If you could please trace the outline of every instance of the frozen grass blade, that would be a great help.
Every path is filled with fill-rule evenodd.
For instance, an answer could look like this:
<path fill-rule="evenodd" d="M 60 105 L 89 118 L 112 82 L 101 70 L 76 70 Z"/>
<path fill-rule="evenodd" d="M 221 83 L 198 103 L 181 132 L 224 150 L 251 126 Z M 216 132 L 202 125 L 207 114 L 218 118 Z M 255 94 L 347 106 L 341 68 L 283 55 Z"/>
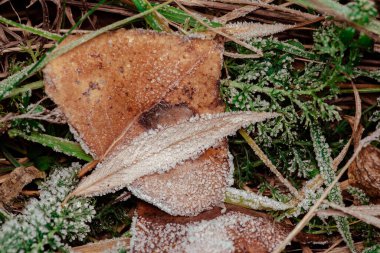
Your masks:
<path fill-rule="evenodd" d="M 313 124 L 310 128 L 311 136 L 317 160 L 321 175 L 324 180 L 326 185 L 330 185 L 334 181 L 335 177 L 335 173 L 332 164 L 331 152 L 319 126 Z M 349 223 L 346 217 L 334 216 L 338 229 L 347 245 L 352 252 L 356 252 L 353 241 L 349 226 Z M 340 190 L 338 186 L 334 186 L 330 192 L 328 196 L 328 200 L 339 205 L 343 205 L 343 198 Z"/>
<path fill-rule="evenodd" d="M 149 26 L 153 29 L 157 31 L 165 31 L 170 32 L 171 30 L 162 17 L 160 17 L 156 11 L 155 11 L 143 17 Z M 145 11 L 151 9 L 152 7 L 148 0 L 132 0 L 137 9 L 140 13 Z"/>
<path fill-rule="evenodd" d="M 17 95 L 31 90 L 39 89 L 45 86 L 42 80 L 39 81 L 37 81 L 21 86 L 23 87 L 13 89 L 12 91 L 7 94 L 7 95 L 2 98 L 4 99 L 9 98 Z"/>
<path fill-rule="evenodd" d="M 6 24 L 9 25 L 22 29 L 22 30 L 45 38 L 50 40 L 59 41 L 62 37 L 60 35 L 46 31 L 41 29 L 26 25 L 15 22 L 4 17 L 0 16 L 0 23 Z"/>
<path fill-rule="evenodd" d="M 79 159 L 86 161 L 93 161 L 92 157 L 84 152 L 78 143 L 77 143 L 61 138 L 44 134 L 38 133 L 25 134 L 25 133 L 19 130 L 15 129 L 10 129 L 8 133 L 10 137 L 21 137 L 27 140 L 38 143 L 42 145 L 53 149 L 54 151 L 66 154 L 66 155 L 73 156 Z"/>
<path fill-rule="evenodd" d="M 267 197 L 256 194 L 252 192 L 249 192 L 230 187 L 226 189 L 225 198 L 224 202 L 256 210 L 268 210 L 273 211 L 286 210 L 294 207 L 293 206 L 271 199 Z"/>

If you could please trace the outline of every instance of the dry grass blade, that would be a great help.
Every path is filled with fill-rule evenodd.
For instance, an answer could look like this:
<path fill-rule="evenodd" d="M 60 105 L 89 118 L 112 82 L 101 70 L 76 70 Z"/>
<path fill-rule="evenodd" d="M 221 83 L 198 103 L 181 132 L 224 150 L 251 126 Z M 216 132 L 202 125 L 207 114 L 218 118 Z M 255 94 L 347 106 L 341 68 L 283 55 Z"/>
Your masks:
<path fill-rule="evenodd" d="M 229 135 L 234 134 L 239 128 L 249 124 L 262 121 L 277 116 L 276 114 L 268 113 L 239 112 L 241 113 L 229 113 L 209 115 L 193 118 L 188 121 L 166 128 L 144 134 L 132 141 L 129 145 L 121 147 L 97 167 L 93 174 L 83 180 L 76 189 L 72 192 L 71 196 L 89 196 L 102 195 L 122 188 L 133 182 L 140 177 L 158 172 L 164 172 L 169 170 L 179 163 L 191 158 L 196 158 L 205 150 L 218 144 L 220 140 Z"/>
<path fill-rule="evenodd" d="M 238 44 L 252 51 L 253 52 L 257 53 L 257 57 L 262 57 L 263 54 L 261 50 L 257 48 L 256 48 L 249 44 L 243 41 L 242 41 L 235 37 L 222 32 L 217 29 L 210 26 L 206 23 L 200 18 L 196 15 L 183 6 L 182 4 L 177 1 L 174 0 L 180 8 L 190 15 L 199 22 L 203 25 L 207 27 L 209 30 L 214 32 Z"/>
<path fill-rule="evenodd" d="M 301 197 L 296 188 L 286 179 L 282 176 L 282 175 L 273 164 L 270 160 L 260 148 L 256 143 L 249 135 L 246 131 L 242 130 L 239 131 L 239 132 L 247 142 L 253 150 L 255 153 L 264 163 L 271 171 L 271 172 L 275 174 L 278 178 L 289 190 L 297 199 L 301 200 Z"/>
<path fill-rule="evenodd" d="M 370 224 L 379 228 L 380 228 L 380 219 L 374 216 L 366 214 L 361 210 L 357 211 L 350 208 L 340 206 L 330 202 L 324 201 L 333 208 L 342 212 L 350 215 L 363 221 L 368 224 Z M 379 215 L 379 213 L 376 214 Z"/>

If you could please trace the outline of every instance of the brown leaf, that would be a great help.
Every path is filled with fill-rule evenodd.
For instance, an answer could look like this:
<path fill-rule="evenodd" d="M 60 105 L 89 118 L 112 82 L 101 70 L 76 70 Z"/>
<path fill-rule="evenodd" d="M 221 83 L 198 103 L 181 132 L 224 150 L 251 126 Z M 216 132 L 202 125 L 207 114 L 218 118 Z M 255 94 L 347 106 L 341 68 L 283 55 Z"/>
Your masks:
<path fill-rule="evenodd" d="M 195 217 L 175 217 L 168 215 L 148 204 L 140 203 L 132 226 L 133 236 L 131 243 L 131 252 L 200 252 L 204 253 L 211 252 L 253 252 L 258 253 L 265 252 L 269 252 L 284 239 L 291 229 L 274 221 L 266 215 L 261 213 L 246 209 L 228 205 L 226 211 L 222 212 L 221 208 L 214 208 Z"/>
<path fill-rule="evenodd" d="M 195 114 L 224 112 L 224 106 L 220 100 L 218 83 L 222 61 L 222 45 L 210 40 L 192 39 L 181 36 L 141 30 L 118 30 L 118 31 L 102 35 L 51 62 L 44 70 L 46 87 L 46 91 L 64 112 L 73 130 L 84 147 L 96 157 L 102 157 L 115 140 L 122 139 L 121 143 L 126 144 L 143 132 L 159 125 L 172 125 Z M 132 193 L 150 202 L 160 196 L 161 208 L 180 210 L 179 201 L 173 201 L 173 197 L 179 200 L 186 199 L 190 196 L 202 194 L 208 189 L 209 206 L 220 202 L 220 190 L 228 186 L 226 181 L 221 182 L 221 175 L 229 174 L 227 150 L 225 143 L 223 148 L 212 149 L 196 161 L 189 160 L 167 173 L 150 175 L 137 180 L 129 187 Z M 190 172 L 207 176 L 209 184 L 204 184 L 201 180 L 193 181 L 194 188 L 189 188 L 189 191 L 179 191 L 171 196 L 165 188 L 159 187 L 154 192 L 149 189 L 152 182 L 173 183 L 184 182 L 175 178 L 185 178 Z M 197 211 L 206 208 L 205 202 L 200 199 Z M 208 163 L 215 163 L 214 168 L 203 169 Z"/>
<path fill-rule="evenodd" d="M 362 149 L 356 159 L 351 165 L 348 172 L 349 182 L 350 185 L 363 189 L 369 196 L 374 197 L 380 197 L 380 150 L 372 145 L 368 145 Z"/>
<path fill-rule="evenodd" d="M 48 95 L 61 107 L 74 131 L 79 133 L 77 137 L 84 142 L 95 157 L 101 157 L 124 130 L 128 130 L 126 143 L 150 127 L 143 123 L 150 120 L 144 118 L 152 114 L 143 114 L 150 110 L 155 111 L 157 107 L 186 106 L 192 114 L 199 114 L 217 112 L 222 112 L 224 107 L 219 97 L 218 82 L 220 76 L 222 47 L 212 40 L 190 39 L 186 37 L 143 30 L 126 30 L 122 29 L 115 32 L 104 34 L 84 44 L 53 61 L 44 70 L 44 78 Z M 75 36 L 68 39 L 73 40 Z"/>
<path fill-rule="evenodd" d="M 4 204 L 9 205 L 13 199 L 17 197 L 21 192 L 25 185 L 29 184 L 31 182 L 35 179 L 40 178 L 44 178 L 45 174 L 34 167 L 30 166 L 31 167 L 19 167 L 14 170 L 10 173 L 8 178 L 0 185 L 0 201 Z"/>

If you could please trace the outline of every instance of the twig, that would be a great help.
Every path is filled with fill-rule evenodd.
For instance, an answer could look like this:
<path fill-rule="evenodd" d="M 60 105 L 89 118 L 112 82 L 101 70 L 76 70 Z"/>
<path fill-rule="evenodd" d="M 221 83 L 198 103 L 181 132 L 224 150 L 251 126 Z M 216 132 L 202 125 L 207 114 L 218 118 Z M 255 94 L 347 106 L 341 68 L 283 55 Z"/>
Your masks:
<path fill-rule="evenodd" d="M 255 153 L 264 163 L 271 171 L 271 172 L 275 174 L 279 179 L 289 190 L 298 200 L 301 200 L 302 198 L 295 187 L 285 178 L 282 175 L 273 164 L 270 160 L 260 148 L 256 143 L 249 135 L 245 130 L 241 129 L 239 132 L 253 150 Z"/>
<path fill-rule="evenodd" d="M 262 51 L 259 49 L 247 43 L 240 40 L 221 31 L 210 26 L 200 18 L 196 15 L 190 11 L 180 3 L 176 0 L 174 0 L 179 7 L 184 11 L 190 15 L 200 23 L 204 26 L 208 28 L 210 30 L 224 37 L 229 39 L 234 42 L 256 53 L 257 53 L 257 57 L 262 57 L 263 55 Z"/>

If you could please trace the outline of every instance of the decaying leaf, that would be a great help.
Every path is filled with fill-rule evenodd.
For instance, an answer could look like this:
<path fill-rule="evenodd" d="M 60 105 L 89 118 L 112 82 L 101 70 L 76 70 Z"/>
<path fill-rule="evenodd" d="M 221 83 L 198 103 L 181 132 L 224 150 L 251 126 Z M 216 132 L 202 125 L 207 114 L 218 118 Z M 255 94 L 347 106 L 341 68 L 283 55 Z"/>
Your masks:
<path fill-rule="evenodd" d="M 198 114 L 224 112 L 224 106 L 220 99 L 218 83 L 222 61 L 223 46 L 211 40 L 193 39 L 181 36 L 142 30 L 119 30 L 98 37 L 53 61 L 44 70 L 45 75 L 46 91 L 64 112 L 72 128 L 82 145 L 96 157 L 102 157 L 111 144 L 115 144 L 115 140 L 121 139 L 120 144 L 126 145 L 140 134 L 159 125 L 169 126 Z M 214 205 L 220 202 L 220 190 L 227 186 L 227 182 L 222 180 L 229 171 L 227 147 L 224 143 L 224 148 L 212 149 L 196 161 L 189 160 L 168 173 L 149 175 L 135 181 L 129 188 L 136 195 L 152 203 L 160 196 L 158 203 L 166 210 L 173 210 L 172 214 L 179 214 L 183 208 L 182 201 L 169 202 L 175 197 L 179 200 L 188 198 L 190 193 L 185 190 L 175 192 L 175 195 L 169 195 L 167 189 L 158 186 L 153 193 L 150 187 L 154 181 L 170 184 L 179 183 L 174 177 L 199 173 L 208 178 L 208 184 L 202 184 L 201 180 L 191 182 L 199 194 L 208 190 L 209 194 L 198 201 L 198 207 L 193 211 L 202 209 L 207 205 Z M 205 166 L 211 163 L 216 165 L 205 170 Z"/>
<path fill-rule="evenodd" d="M 363 189 L 369 196 L 374 197 L 380 197 L 380 150 L 372 145 L 368 145 L 361 150 L 358 156 L 354 162 L 350 166 L 348 174 L 349 178 L 349 184 L 356 187 Z"/>
<path fill-rule="evenodd" d="M 137 179 L 146 175 L 165 172 L 172 168 L 177 164 L 189 159 L 197 158 L 202 152 L 211 147 L 218 146 L 220 141 L 225 137 L 234 133 L 241 127 L 270 118 L 277 116 L 277 114 L 271 113 L 239 112 L 234 113 L 208 114 L 199 117 L 194 117 L 187 121 L 168 127 L 150 131 L 143 134 L 129 143 L 129 145 L 119 147 L 115 152 L 99 165 L 95 171 L 89 176 L 83 180 L 73 192 L 73 195 L 81 196 L 89 196 L 102 195 L 122 188 L 132 183 Z M 188 184 L 181 186 L 191 190 L 191 182 L 186 182 Z M 209 178 L 203 178 L 203 185 Z M 173 187 L 170 185 L 166 185 L 166 189 Z M 190 194 L 198 194 L 195 192 L 187 192 Z M 225 182 L 227 178 L 221 178 Z"/>
<path fill-rule="evenodd" d="M 133 237 L 131 241 L 131 252 L 200 252 L 204 253 L 211 252 L 253 252 L 258 253 L 265 252 L 269 252 L 284 239 L 292 229 L 275 222 L 266 215 L 246 209 L 228 205 L 226 210 L 223 214 L 220 208 L 214 208 L 195 217 L 173 217 L 147 204 L 140 204 L 132 225 Z"/>
<path fill-rule="evenodd" d="M 35 179 L 42 178 L 46 175 L 35 167 L 31 166 L 29 167 L 19 167 L 12 171 L 9 176 L 0 186 L 0 202 L 8 205 L 15 198 L 19 195 L 25 185 L 29 184 L 31 182 Z"/>

